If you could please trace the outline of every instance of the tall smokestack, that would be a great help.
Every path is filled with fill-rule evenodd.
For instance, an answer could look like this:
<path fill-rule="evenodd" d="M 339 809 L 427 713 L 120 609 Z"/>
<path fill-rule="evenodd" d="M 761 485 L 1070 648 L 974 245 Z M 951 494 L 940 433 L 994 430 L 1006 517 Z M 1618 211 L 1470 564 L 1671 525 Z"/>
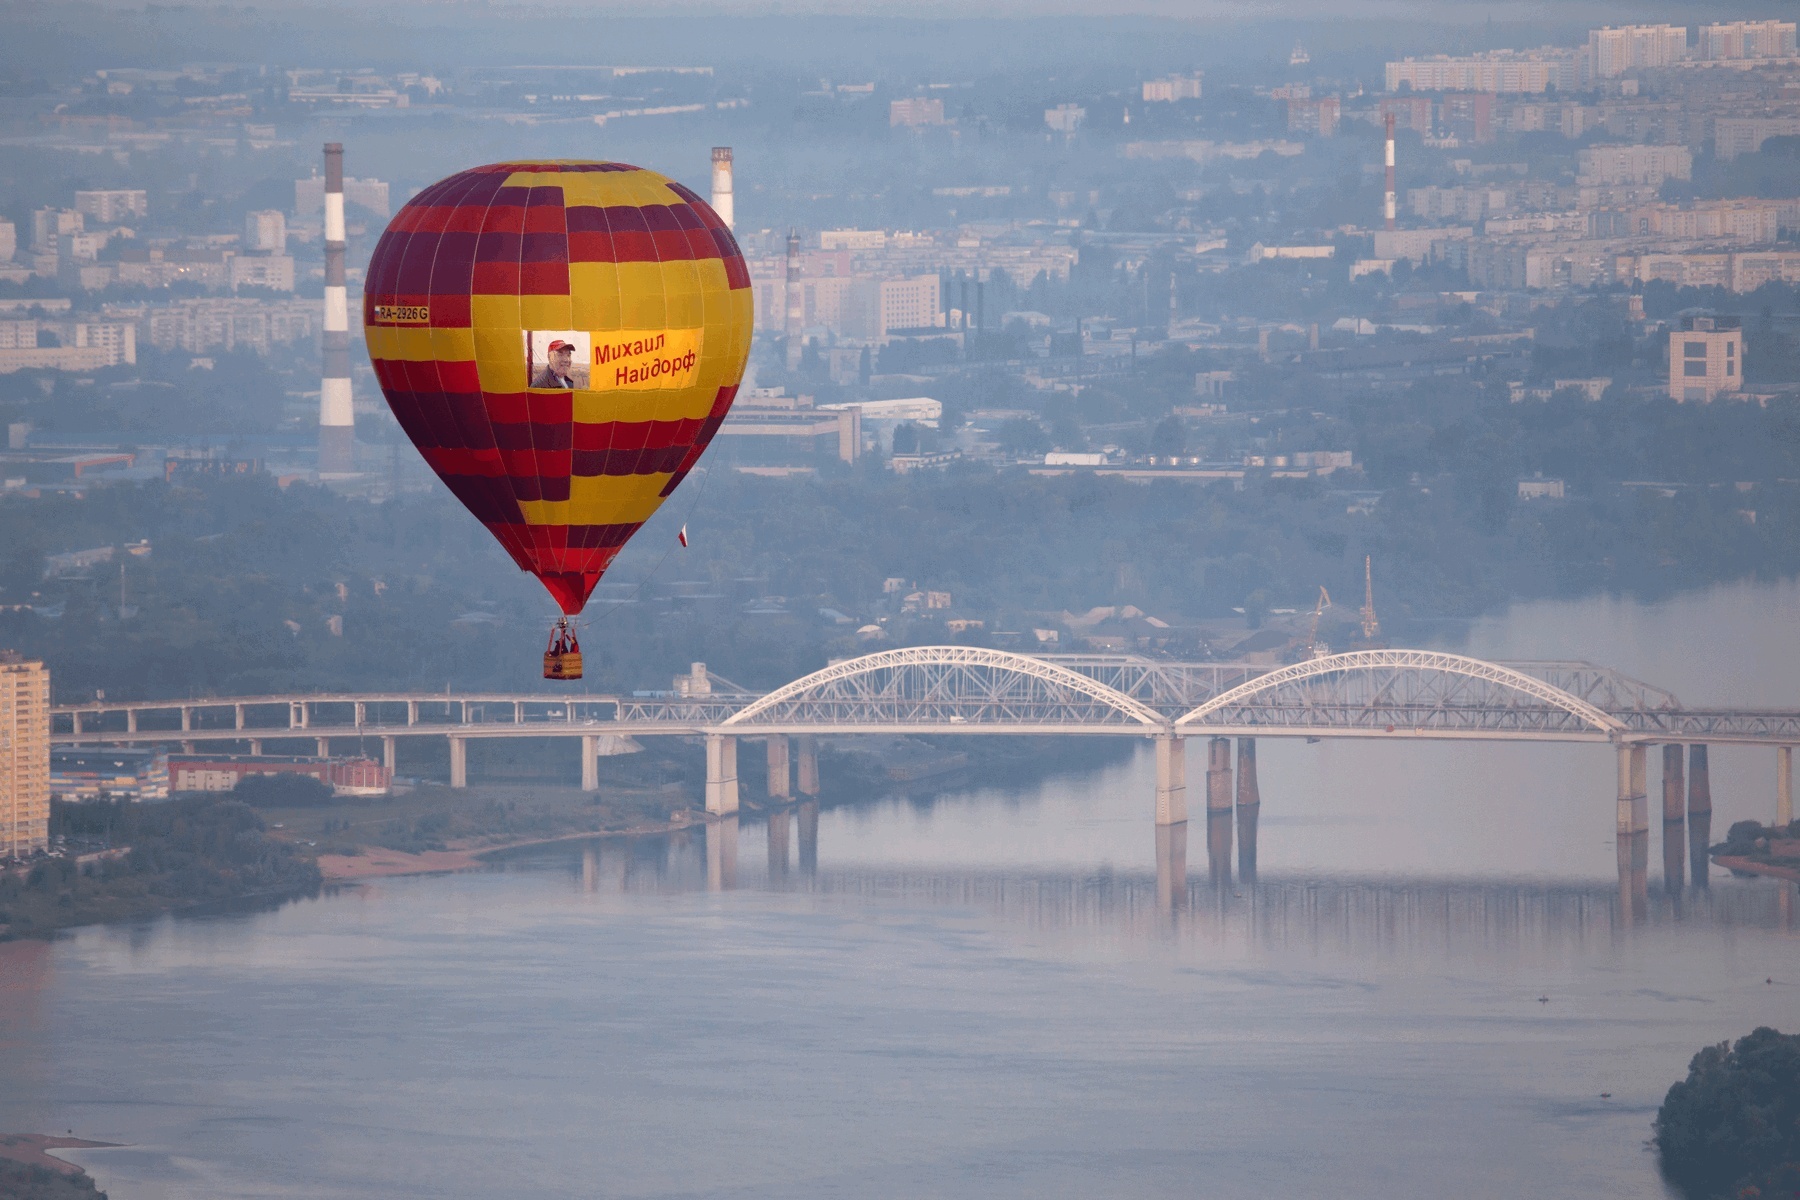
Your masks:
<path fill-rule="evenodd" d="M 786 353 L 787 364 L 790 371 L 799 365 L 802 348 L 802 331 L 804 320 L 804 299 L 801 284 L 799 255 L 800 243 L 797 232 L 791 229 L 787 240 L 786 257 L 785 317 Z"/>
<path fill-rule="evenodd" d="M 712 177 L 711 206 L 728 228 L 735 231 L 733 191 L 733 153 L 731 147 L 713 147 L 712 152 Z"/>
<path fill-rule="evenodd" d="M 344 474 L 354 470 L 354 423 L 349 360 L 345 266 L 346 235 L 343 184 L 343 146 L 336 142 L 324 145 L 325 176 L 324 211 L 325 277 L 322 337 L 323 361 L 320 413 L 319 471 L 323 474 Z"/>
<path fill-rule="evenodd" d="M 1395 230 L 1396 214 L 1396 184 L 1395 115 L 1390 110 L 1385 116 L 1385 191 L 1384 206 L 1385 228 L 1390 231 Z"/>

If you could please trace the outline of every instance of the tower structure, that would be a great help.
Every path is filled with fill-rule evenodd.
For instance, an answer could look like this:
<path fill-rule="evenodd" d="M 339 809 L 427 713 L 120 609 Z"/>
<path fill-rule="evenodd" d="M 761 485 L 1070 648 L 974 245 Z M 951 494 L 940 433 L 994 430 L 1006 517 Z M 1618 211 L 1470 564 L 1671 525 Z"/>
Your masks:
<path fill-rule="evenodd" d="M 786 254 L 785 309 L 784 329 L 786 345 L 786 363 L 790 370 L 797 368 L 801 356 L 804 319 L 804 299 L 802 290 L 799 258 L 800 242 L 797 231 L 791 229 L 787 241 Z"/>
<path fill-rule="evenodd" d="M 350 376 L 345 265 L 346 237 L 344 198 L 343 144 L 334 142 L 324 144 L 325 177 L 324 208 L 325 287 L 322 332 L 322 375 L 320 411 L 319 469 L 321 474 L 343 474 L 354 470 L 354 417 Z"/>
<path fill-rule="evenodd" d="M 735 230 L 733 187 L 733 150 L 729 147 L 713 147 L 712 152 L 712 175 L 711 206 L 729 230 Z"/>
<path fill-rule="evenodd" d="M 42 662 L 27 660 L 13 651 L 0 651 L 0 860 L 48 849 L 50 700 L 48 673 Z"/>
<path fill-rule="evenodd" d="M 1395 114 L 1390 110 L 1385 117 L 1385 185 L 1384 206 L 1385 228 L 1390 231 L 1395 230 L 1397 202 L 1396 177 Z"/>

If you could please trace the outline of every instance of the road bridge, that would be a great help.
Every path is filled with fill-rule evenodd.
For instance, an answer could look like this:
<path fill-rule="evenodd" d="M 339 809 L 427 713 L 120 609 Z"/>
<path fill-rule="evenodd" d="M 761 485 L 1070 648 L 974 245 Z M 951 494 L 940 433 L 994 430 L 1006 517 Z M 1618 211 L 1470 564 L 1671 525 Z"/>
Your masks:
<path fill-rule="evenodd" d="M 440 694 L 395 692 L 263 696 L 60 706 L 53 711 L 55 745 L 206 745 L 263 753 L 270 744 L 306 744 L 326 755 L 335 739 L 379 739 L 390 768 L 399 737 L 443 736 L 450 747 L 450 785 L 465 787 L 470 740 L 518 738 L 581 738 L 583 787 L 598 787 L 597 759 L 624 738 L 679 736 L 703 738 L 707 757 L 706 809 L 719 816 L 738 810 L 738 742 L 747 737 L 766 743 L 770 796 L 791 798 L 797 749 L 800 794 L 818 793 L 816 739 L 864 734 L 1126 736 L 1153 740 L 1157 748 L 1156 824 L 1172 828 L 1187 820 L 1185 741 L 1206 740 L 1206 808 L 1212 814 L 1259 805 L 1255 766 L 1255 739 L 1272 737 L 1593 742 L 1613 745 L 1618 755 L 1617 831 L 1623 836 L 1648 830 L 1647 749 L 1664 747 L 1664 821 L 1711 809 L 1705 749 L 1714 744 L 1767 745 L 1777 752 L 1777 821 L 1792 820 L 1791 757 L 1800 739 L 1800 711 L 1684 707 L 1671 692 L 1583 661 L 1496 663 L 1439 651 L 1397 649 L 1357 651 L 1281 666 L 1240 663 L 1170 663 L 1129 655 L 1031 656 L 971 646 L 929 646 L 887 650 L 836 663 L 763 695 L 737 690 L 695 694 L 486 693 Z"/>

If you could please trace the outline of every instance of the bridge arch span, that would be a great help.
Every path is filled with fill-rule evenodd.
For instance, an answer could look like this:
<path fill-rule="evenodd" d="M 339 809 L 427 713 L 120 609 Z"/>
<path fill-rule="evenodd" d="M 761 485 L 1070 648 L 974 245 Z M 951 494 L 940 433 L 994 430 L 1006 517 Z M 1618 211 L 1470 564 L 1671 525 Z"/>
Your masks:
<path fill-rule="evenodd" d="M 758 729 L 794 725 L 852 728 L 861 724 L 965 727 L 968 732 L 1000 726 L 1011 732 L 1020 727 L 1151 734 L 1167 729 L 1167 719 L 1142 703 L 1102 683 L 1049 661 L 997 650 L 966 646 L 925 646 L 887 650 L 839 662 L 790 683 L 738 711 L 718 727 L 720 732 L 755 733 Z"/>
<path fill-rule="evenodd" d="M 1178 718 L 1176 732 L 1218 727 L 1280 726 L 1285 732 L 1306 732 L 1308 728 L 1392 732 L 1402 729 L 1432 735 L 1471 738 L 1521 736 L 1609 741 L 1626 732 L 1625 723 L 1585 700 L 1551 684 L 1511 668 L 1462 655 L 1422 650 L 1368 650 L 1337 654 L 1293 664 L 1259 676 L 1218 695 Z"/>

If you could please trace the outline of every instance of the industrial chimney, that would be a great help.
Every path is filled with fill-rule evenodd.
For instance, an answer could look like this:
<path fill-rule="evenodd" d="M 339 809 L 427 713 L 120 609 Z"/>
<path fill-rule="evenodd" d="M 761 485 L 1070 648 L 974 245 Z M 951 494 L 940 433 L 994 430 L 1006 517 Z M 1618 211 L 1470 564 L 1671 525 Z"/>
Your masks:
<path fill-rule="evenodd" d="M 345 262 L 346 238 L 343 181 L 343 146 L 334 142 L 324 144 L 325 176 L 324 211 L 325 279 L 322 336 L 323 364 L 320 409 L 319 472 L 323 474 L 345 474 L 354 470 L 354 422 L 349 359 Z"/>
<path fill-rule="evenodd" d="M 786 362 L 790 370 L 798 367 L 802 350 L 802 332 L 804 321 L 804 303 L 799 262 L 800 242 L 797 232 L 791 229 L 787 240 L 786 255 L 785 314 L 784 329 L 786 340 Z"/>
<path fill-rule="evenodd" d="M 713 147 L 712 152 L 712 181 L 711 206 L 729 230 L 735 230 L 733 191 L 733 153 L 731 147 Z"/>
<path fill-rule="evenodd" d="M 1396 215 L 1396 190 L 1395 115 L 1390 110 L 1385 117 L 1385 192 L 1384 205 L 1385 227 L 1389 232 L 1395 229 Z"/>

